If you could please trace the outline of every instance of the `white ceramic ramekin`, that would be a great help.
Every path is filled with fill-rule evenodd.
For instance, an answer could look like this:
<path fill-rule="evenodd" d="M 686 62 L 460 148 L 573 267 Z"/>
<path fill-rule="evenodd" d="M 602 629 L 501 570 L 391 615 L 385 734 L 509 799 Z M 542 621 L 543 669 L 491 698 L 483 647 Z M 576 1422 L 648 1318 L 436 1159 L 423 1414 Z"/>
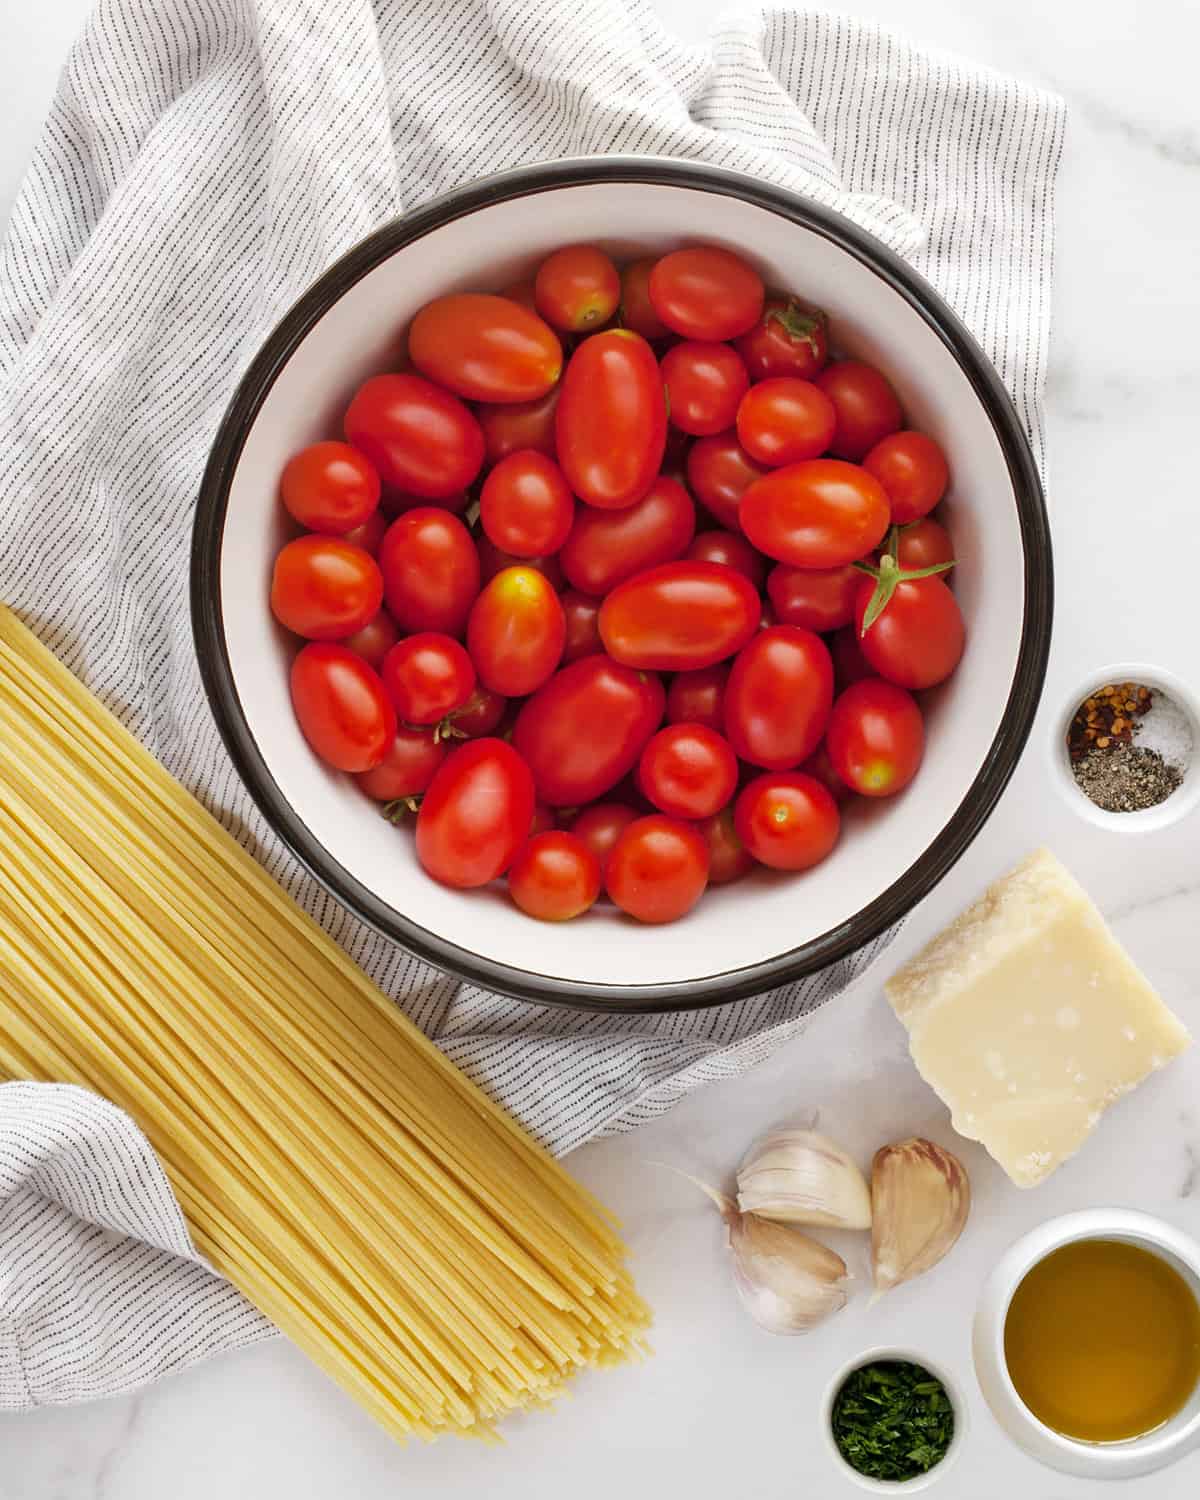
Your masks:
<path fill-rule="evenodd" d="M 1087 1239 L 1119 1240 L 1139 1245 L 1162 1257 L 1184 1276 L 1200 1299 L 1200 1245 L 1170 1224 L 1139 1212 L 1111 1209 L 1093 1209 L 1067 1215 L 1041 1225 L 1012 1246 L 987 1280 L 976 1314 L 973 1343 L 976 1372 L 986 1400 L 1006 1433 L 1030 1455 L 1057 1470 L 1084 1478 L 1125 1479 L 1159 1470 L 1200 1445 L 1200 1387 L 1194 1390 L 1182 1410 L 1166 1424 L 1143 1437 L 1107 1444 L 1084 1442 L 1060 1435 L 1037 1419 L 1021 1399 L 1008 1372 L 1004 1351 L 1004 1332 L 1007 1313 L 1015 1291 L 1029 1270 L 1053 1251 L 1069 1243 Z"/>

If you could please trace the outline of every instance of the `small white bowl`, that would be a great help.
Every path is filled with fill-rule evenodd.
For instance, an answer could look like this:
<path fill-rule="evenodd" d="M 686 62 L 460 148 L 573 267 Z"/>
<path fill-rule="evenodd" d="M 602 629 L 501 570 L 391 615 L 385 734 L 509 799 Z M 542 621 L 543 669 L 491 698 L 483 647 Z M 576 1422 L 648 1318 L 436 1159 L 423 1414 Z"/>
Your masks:
<path fill-rule="evenodd" d="M 1165 1425 L 1142 1437 L 1114 1443 L 1092 1443 L 1066 1437 L 1041 1422 L 1023 1402 L 1008 1372 L 1004 1349 L 1006 1315 L 1017 1288 L 1032 1267 L 1061 1246 L 1086 1239 L 1118 1240 L 1139 1245 L 1162 1257 L 1184 1277 L 1200 1299 L 1200 1244 L 1166 1222 L 1131 1210 L 1097 1209 L 1070 1214 L 1040 1225 L 1010 1248 L 985 1284 L 974 1323 L 973 1348 L 976 1371 L 983 1394 L 1001 1427 L 1027 1453 L 1050 1467 L 1082 1478 L 1123 1479 L 1155 1472 L 1200 1446 L 1200 1385 L 1194 1390 L 1182 1410 Z"/>
<path fill-rule="evenodd" d="M 960 1385 L 939 1361 L 909 1349 L 889 1346 L 867 1349 L 839 1368 L 828 1386 L 821 1405 L 820 1418 L 822 1433 L 839 1469 L 863 1489 L 876 1494 L 893 1495 L 915 1493 L 932 1485 L 948 1470 L 962 1450 L 968 1427 L 968 1409 L 965 1395 Z M 881 1481 L 861 1474 L 848 1463 L 838 1448 L 832 1432 L 832 1414 L 837 1395 L 850 1374 L 864 1366 L 884 1361 L 917 1364 L 941 1381 L 951 1402 L 954 1413 L 954 1432 L 945 1456 L 931 1470 L 904 1481 Z"/>

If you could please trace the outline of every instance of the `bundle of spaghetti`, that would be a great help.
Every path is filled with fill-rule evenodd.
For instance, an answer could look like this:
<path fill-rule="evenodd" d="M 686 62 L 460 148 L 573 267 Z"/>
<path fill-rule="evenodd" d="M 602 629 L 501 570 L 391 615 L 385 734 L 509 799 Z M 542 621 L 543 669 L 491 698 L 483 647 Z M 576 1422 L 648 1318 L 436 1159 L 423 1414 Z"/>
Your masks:
<path fill-rule="evenodd" d="M 514 1409 L 545 1405 L 581 1367 L 614 1363 L 639 1351 L 649 1315 L 625 1268 L 623 1248 L 607 1212 L 505 1113 L 461 1074 L 225 831 L 8 611 L 0 609 L 0 1071 L 8 1078 L 74 1082 L 113 1100 L 140 1125 L 163 1162 L 200 1252 L 393 1434 L 494 1436 L 494 1421 Z"/>

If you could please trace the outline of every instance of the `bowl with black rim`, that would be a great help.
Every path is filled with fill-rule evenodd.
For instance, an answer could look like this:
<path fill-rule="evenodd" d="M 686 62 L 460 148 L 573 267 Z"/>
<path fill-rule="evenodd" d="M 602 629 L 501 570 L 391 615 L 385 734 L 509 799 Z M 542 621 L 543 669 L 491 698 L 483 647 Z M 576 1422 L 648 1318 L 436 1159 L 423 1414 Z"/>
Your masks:
<path fill-rule="evenodd" d="M 782 189 L 699 163 L 606 156 L 523 168 L 450 192 L 377 231 L 327 271 L 284 318 L 253 361 L 220 424 L 203 479 L 193 537 L 191 596 L 194 635 L 205 689 L 231 758 L 267 820 L 303 864 L 351 911 L 417 955 L 476 984 L 532 1001 L 627 1012 L 698 1008 L 740 998 L 809 976 L 877 938 L 925 896 L 958 859 L 989 816 L 1021 754 L 1036 710 L 1049 647 L 1052 609 L 1051 543 L 1041 487 L 1025 431 L 993 367 L 957 317 L 916 272 L 847 218 Z M 880 365 L 900 393 L 909 425 L 931 432 L 948 452 L 953 478 L 942 511 L 959 557 L 953 580 L 969 634 L 965 661 L 948 682 L 922 697 L 927 726 L 926 759 L 914 783 L 897 798 L 852 804 L 835 853 L 811 872 L 789 877 L 764 870 L 708 894 L 685 919 L 666 926 L 640 926 L 604 903 L 576 922 L 543 925 L 519 913 L 500 886 L 470 893 L 445 889 L 421 873 L 408 832 L 387 823 L 352 781 L 319 764 L 301 735 L 289 702 L 288 666 L 299 644 L 274 623 L 267 602 L 273 557 L 291 533 L 278 498 L 279 471 L 295 449 L 339 432 L 340 415 L 360 381 L 394 365 L 405 324 L 422 304 L 448 291 L 494 289 L 528 276 L 549 250 L 580 240 L 599 243 L 620 261 L 695 243 L 721 244 L 748 257 L 770 286 L 792 290 L 829 310 L 838 351 Z"/>

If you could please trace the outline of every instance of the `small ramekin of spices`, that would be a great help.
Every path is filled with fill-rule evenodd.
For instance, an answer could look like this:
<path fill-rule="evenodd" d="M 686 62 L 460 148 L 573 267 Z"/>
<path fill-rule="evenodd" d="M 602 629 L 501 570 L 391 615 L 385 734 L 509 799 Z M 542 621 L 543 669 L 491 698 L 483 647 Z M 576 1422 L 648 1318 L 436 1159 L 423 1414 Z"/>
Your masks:
<path fill-rule="evenodd" d="M 908 1493 L 923 1489 L 942 1476 L 960 1450 L 966 1434 L 966 1406 L 962 1394 L 943 1369 L 924 1357 L 892 1347 L 868 1350 L 840 1369 L 831 1382 L 822 1408 L 822 1423 L 827 1439 L 845 1474 L 873 1493 Z"/>

